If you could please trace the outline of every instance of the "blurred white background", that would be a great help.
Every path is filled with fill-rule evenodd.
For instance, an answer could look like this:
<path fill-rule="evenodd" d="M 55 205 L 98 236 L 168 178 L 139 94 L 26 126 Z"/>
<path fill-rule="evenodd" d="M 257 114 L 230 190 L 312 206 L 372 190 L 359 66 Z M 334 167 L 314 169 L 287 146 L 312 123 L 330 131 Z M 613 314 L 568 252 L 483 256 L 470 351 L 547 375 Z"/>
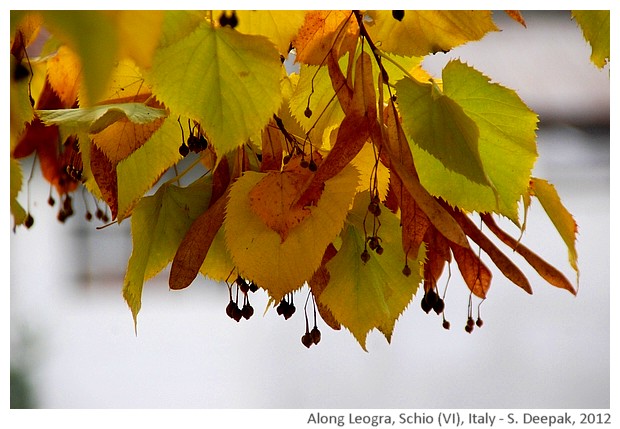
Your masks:
<path fill-rule="evenodd" d="M 267 300 L 261 291 L 251 297 L 256 313 L 249 321 L 234 322 L 224 314 L 228 298 L 226 286 L 198 278 L 186 291 L 168 291 L 166 274 L 146 283 L 136 337 L 130 312 L 121 295 L 122 281 L 131 248 L 129 222 L 99 231 L 85 220 L 81 196 L 74 197 L 77 214 L 63 225 L 56 220 L 56 208 L 47 207 L 48 185 L 35 179 L 31 185 L 31 204 L 35 222 L 33 229 L 10 232 L 10 316 L 11 364 L 32 386 L 31 406 L 41 408 L 416 408 L 610 408 L 610 89 L 609 70 L 598 71 L 589 61 L 590 50 L 568 13 L 526 12 L 527 29 L 499 13 L 496 20 L 502 31 L 443 55 L 436 55 L 424 63 L 436 75 L 449 59 L 459 57 L 501 84 L 513 88 L 540 115 L 539 158 L 533 174 L 551 181 L 579 224 L 578 250 L 581 273 L 578 297 L 545 284 L 531 269 L 524 268 L 535 291 L 531 297 L 496 272 L 488 299 L 480 306 L 485 325 L 470 335 L 463 330 L 467 315 L 468 294 L 454 266 L 447 297 L 446 317 L 452 322 L 452 330 L 443 330 L 440 317 L 422 312 L 417 297 L 397 323 L 391 346 L 377 331 L 369 334 L 366 354 L 347 331 L 331 331 L 321 320 L 322 343 L 307 350 L 299 341 L 305 327 L 302 308 L 306 292 L 296 294 L 297 313 L 286 322 L 272 310 L 262 315 Z M 564 243 L 534 201 L 523 242 L 573 279 Z"/>

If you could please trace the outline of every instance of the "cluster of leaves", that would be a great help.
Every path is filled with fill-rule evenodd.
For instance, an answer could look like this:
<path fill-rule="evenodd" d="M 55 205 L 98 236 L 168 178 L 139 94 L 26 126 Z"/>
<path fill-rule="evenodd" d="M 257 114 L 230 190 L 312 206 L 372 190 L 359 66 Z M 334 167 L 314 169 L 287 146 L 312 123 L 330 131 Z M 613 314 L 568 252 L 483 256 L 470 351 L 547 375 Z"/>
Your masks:
<path fill-rule="evenodd" d="M 538 199 L 568 247 L 570 265 L 577 271 L 576 224 L 550 183 L 530 176 L 536 157 L 537 116 L 513 92 L 457 59 L 446 64 L 440 80 L 421 68 L 423 56 L 450 49 L 498 30 L 489 11 L 47 11 L 11 13 L 11 209 L 16 225 L 32 226 L 33 218 L 16 200 L 23 183 L 20 159 L 35 153 L 45 176 L 62 200 L 62 222 L 71 214 L 71 194 L 82 187 L 108 206 L 97 216 L 106 222 L 107 210 L 117 224 L 131 217 L 133 247 L 122 292 L 136 321 L 144 283 L 170 265 L 170 289 L 187 288 L 199 274 L 228 284 L 231 299 L 225 312 L 237 322 L 254 314 L 247 293 L 263 289 L 278 312 L 288 319 L 294 311 L 292 296 L 307 284 L 315 315 L 314 330 L 307 329 L 301 341 L 308 347 L 319 342 L 316 310 L 330 328 L 346 327 L 364 348 L 368 332 L 376 328 L 390 340 L 396 321 L 423 285 L 422 308 L 442 314 L 445 305 L 436 282 L 453 259 L 472 294 L 484 300 L 491 284 L 491 270 L 480 260 L 482 250 L 505 276 L 528 293 L 533 291 L 527 278 L 470 217 L 475 212 L 494 237 L 524 258 L 548 283 L 576 294 L 576 289 L 564 275 L 496 225 L 495 216 L 505 216 L 521 229 L 532 197 Z M 600 66 L 609 58 L 609 13 L 574 13 L 580 25 L 593 31 L 593 61 Z M 36 57 L 27 51 L 43 27 L 50 34 Z M 181 180 L 190 172 L 203 171 L 196 180 L 181 187 Z M 283 63 L 293 57 L 298 69 L 289 72 Z M 508 14 L 525 25 L 518 11 Z M 171 179 L 161 180 L 169 169 L 175 173 Z M 598 48 L 606 40 L 606 52 Z"/>

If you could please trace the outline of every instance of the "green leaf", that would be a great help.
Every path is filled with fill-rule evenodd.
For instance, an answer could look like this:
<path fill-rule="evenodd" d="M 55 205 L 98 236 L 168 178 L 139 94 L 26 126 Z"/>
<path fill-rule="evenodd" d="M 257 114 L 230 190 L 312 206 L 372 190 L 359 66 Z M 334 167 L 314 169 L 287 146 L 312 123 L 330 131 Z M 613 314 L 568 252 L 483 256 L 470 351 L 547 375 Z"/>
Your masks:
<path fill-rule="evenodd" d="M 243 277 L 255 281 L 257 285 L 266 290 L 273 301 L 278 302 L 288 293 L 299 289 L 312 275 L 319 266 L 326 248 L 336 238 L 342 227 L 357 187 L 358 181 L 357 171 L 352 166 L 347 166 L 336 176 L 325 182 L 325 187 L 317 205 L 309 208 L 310 214 L 290 230 L 284 241 L 280 234 L 268 226 L 252 208 L 249 193 L 268 174 L 247 171 L 232 185 L 224 225 L 227 247 L 236 266 Z"/>
<path fill-rule="evenodd" d="M 441 162 L 446 169 L 453 171 L 476 183 L 492 187 L 488 177 L 483 167 L 478 148 L 479 131 L 475 123 L 464 113 L 462 108 L 453 100 L 447 96 L 434 84 L 421 83 L 408 77 L 397 82 L 396 86 L 399 107 L 403 120 L 403 126 L 413 151 L 416 146 L 424 150 Z"/>
<path fill-rule="evenodd" d="M 90 107 L 70 109 L 36 110 L 38 116 L 45 125 L 57 125 L 62 129 L 64 133 L 73 134 L 84 131 L 91 133 L 98 133 L 114 123 L 125 118 L 134 123 L 139 124 L 145 124 L 167 116 L 166 110 L 149 107 L 142 103 L 119 103 L 117 104 L 107 104 Z"/>
<path fill-rule="evenodd" d="M 602 68 L 610 61 L 610 10 L 590 10 L 588 11 L 572 11 L 572 16 L 581 28 L 584 37 L 591 47 L 592 51 L 590 59 L 597 67 Z"/>
<path fill-rule="evenodd" d="M 27 215 L 26 212 L 17 199 L 18 195 L 21 190 L 23 183 L 23 175 L 20 162 L 11 157 L 10 162 L 10 209 L 14 219 L 15 225 L 19 225 L 23 223 Z"/>
<path fill-rule="evenodd" d="M 107 82 L 117 61 L 118 47 L 118 36 L 113 19 L 103 11 L 84 10 L 80 11 L 66 10 L 62 11 L 42 11 L 45 22 L 55 36 L 67 43 L 80 57 L 83 71 L 83 78 L 89 104 L 96 102 L 106 89 L 102 82 Z M 82 105 L 87 101 L 82 99 Z"/>
<path fill-rule="evenodd" d="M 129 214 L 134 204 L 150 189 L 166 170 L 176 164 L 182 158 L 179 153 L 180 139 L 178 124 L 175 120 L 168 118 L 156 132 L 139 148 L 129 156 L 118 163 L 116 169 L 118 184 L 118 219 L 119 223 Z"/>
<path fill-rule="evenodd" d="M 211 176 L 207 176 L 184 188 L 173 185 L 162 185 L 154 195 L 141 199 L 134 211 L 131 222 L 133 247 L 132 254 L 129 260 L 123 286 L 123 295 L 131 310 L 136 324 L 138 313 L 141 307 L 141 299 L 144 282 L 157 274 L 171 262 L 180 243 L 194 220 L 207 209 L 209 203 L 211 186 Z"/>
<path fill-rule="evenodd" d="M 479 131 L 478 148 L 482 165 L 494 188 L 471 182 L 466 176 L 445 169 L 441 162 L 418 148 L 411 147 L 421 181 L 431 194 L 439 196 L 466 211 L 497 212 L 509 217 L 515 224 L 519 224 L 518 203 L 522 195 L 526 194 L 532 169 L 537 157 L 536 139 L 537 115 L 528 108 L 515 92 L 496 83 L 491 83 L 488 77 L 464 63 L 455 60 L 448 63 L 443 71 L 443 84 L 444 94 L 462 107 L 464 113 L 474 121 Z"/>
<path fill-rule="evenodd" d="M 331 279 L 319 297 L 319 302 L 329 308 L 336 319 L 352 333 L 365 351 L 367 333 L 376 327 L 390 340 L 395 322 L 408 305 L 416 292 L 421 281 L 421 263 L 424 258 L 424 248 L 422 245 L 419 256 L 408 263 L 412 270 L 411 276 L 407 277 L 402 273 L 405 261 L 405 255 L 402 249 L 400 223 L 399 219 L 386 208 L 381 205 L 381 226 L 377 234 L 381 237 L 380 243 L 384 250 L 380 256 L 368 248 L 370 259 L 365 264 L 360 256 L 366 247 L 365 231 L 372 231 L 372 219 L 367 216 L 370 199 L 370 192 L 363 192 L 356 196 L 353 208 L 349 213 L 345 227 L 340 235 L 342 243 L 337 253 L 326 265 Z"/>
<path fill-rule="evenodd" d="M 578 273 L 576 245 L 576 238 L 578 227 L 572 215 L 565 207 L 562 203 L 558 194 L 554 186 L 545 180 L 537 178 L 532 178 L 531 185 L 533 192 L 539 201 L 568 248 L 569 262 L 572 268 Z"/>
<path fill-rule="evenodd" d="M 176 113 L 197 120 L 218 154 L 226 153 L 243 144 L 262 129 L 280 106 L 282 98 L 280 87 L 282 69 L 277 48 L 263 36 L 244 35 L 229 28 L 213 28 L 209 23 L 203 23 L 193 33 L 170 45 L 156 51 L 153 61 L 153 67 L 148 77 L 159 100 Z"/>

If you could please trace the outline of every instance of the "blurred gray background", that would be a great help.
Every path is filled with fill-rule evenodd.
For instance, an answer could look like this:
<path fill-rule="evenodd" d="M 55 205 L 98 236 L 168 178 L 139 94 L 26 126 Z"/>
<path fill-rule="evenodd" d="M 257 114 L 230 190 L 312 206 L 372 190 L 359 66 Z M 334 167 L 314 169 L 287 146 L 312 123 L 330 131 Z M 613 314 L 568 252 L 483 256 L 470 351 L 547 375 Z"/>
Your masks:
<path fill-rule="evenodd" d="M 535 293 L 531 297 L 496 272 L 488 299 L 480 306 L 485 325 L 470 335 L 464 331 L 469 296 L 455 266 L 448 291 L 446 314 L 453 329 L 443 330 L 440 317 L 422 312 L 417 297 L 396 324 L 391 346 L 377 331 L 369 335 L 366 354 L 347 331 L 332 331 L 320 320 L 321 344 L 306 350 L 299 340 L 305 329 L 302 307 L 306 292 L 296 294 L 297 313 L 286 322 L 272 310 L 263 316 L 266 294 L 259 292 L 251 297 L 256 312 L 252 319 L 237 324 L 226 316 L 227 288 L 198 278 L 190 288 L 179 292 L 168 291 L 167 272 L 146 284 L 136 337 L 130 312 L 121 295 L 122 282 L 131 247 L 129 222 L 101 230 L 84 221 L 84 208 L 80 194 L 74 198 L 76 214 L 63 225 L 56 220 L 56 209 L 46 205 L 49 186 L 38 179 L 31 182 L 31 205 L 36 225 L 10 234 L 10 352 L 13 407 L 64 408 L 497 408 L 610 408 L 610 85 L 608 68 L 600 71 L 589 62 L 590 50 L 568 12 L 524 12 L 527 29 L 497 12 L 496 21 L 503 31 L 487 35 L 483 40 L 428 59 L 424 65 L 437 76 L 447 60 L 459 57 L 494 80 L 513 89 L 540 115 L 539 158 L 533 174 L 552 182 L 579 225 L 578 250 L 581 273 L 578 297 L 550 286 L 524 266 Z M 538 204 L 534 201 L 523 242 L 573 279 L 564 244 Z"/>

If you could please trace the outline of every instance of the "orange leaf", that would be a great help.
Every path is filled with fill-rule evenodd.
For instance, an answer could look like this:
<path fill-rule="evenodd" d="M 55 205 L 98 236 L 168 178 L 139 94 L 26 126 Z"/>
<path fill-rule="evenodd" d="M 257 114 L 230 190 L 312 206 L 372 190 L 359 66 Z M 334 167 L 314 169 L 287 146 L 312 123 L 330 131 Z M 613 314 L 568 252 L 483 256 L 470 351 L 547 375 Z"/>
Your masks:
<path fill-rule="evenodd" d="M 570 291 L 574 296 L 577 293 L 575 289 L 567 278 L 557 269 L 545 261 L 535 253 L 502 230 L 498 226 L 489 214 L 480 215 L 484 222 L 495 235 L 503 242 L 518 253 L 537 271 L 539 275 L 552 285 Z"/>
<path fill-rule="evenodd" d="M 159 118 L 151 122 L 143 124 L 137 124 L 132 122 L 121 114 L 120 119 L 105 128 L 101 131 L 92 135 L 91 139 L 99 149 L 103 151 L 114 166 L 126 158 L 143 145 L 160 127 L 166 118 Z M 153 99 L 145 104 L 150 107 L 159 108 L 163 107 L 160 103 Z M 108 100 L 103 104 L 123 103 L 127 98 L 117 98 L 119 99 Z M 137 97 L 131 97 L 132 101 L 135 101 Z M 145 95 L 141 95 L 140 98 L 145 98 Z"/>
<path fill-rule="evenodd" d="M 81 64 L 78 56 L 69 48 L 65 46 L 61 46 L 55 55 L 48 60 L 47 65 L 47 77 L 53 89 L 65 106 L 72 106 L 77 101 L 81 78 Z"/>
<path fill-rule="evenodd" d="M 90 152 L 90 165 L 93 176 L 106 203 L 107 203 L 111 210 L 112 220 L 116 219 L 118 212 L 118 190 L 116 170 L 115 167 L 101 150 L 95 145 L 91 143 Z"/>
<path fill-rule="evenodd" d="M 169 280 L 169 287 L 174 290 L 178 290 L 188 287 L 196 277 L 206 257 L 212 243 L 224 220 L 225 211 L 227 196 L 223 195 L 217 201 L 213 202 L 209 208 L 193 222 L 179 246 L 173 260 Z"/>
<path fill-rule="evenodd" d="M 269 227 L 280 235 L 283 243 L 288 236 L 289 231 L 303 221 L 311 213 L 309 209 L 292 204 L 298 199 L 300 193 L 304 188 L 304 184 L 313 173 L 308 169 L 300 166 L 300 156 L 290 160 L 285 166 L 283 171 L 269 171 L 251 190 L 249 194 L 251 208 L 263 221 Z"/>
<path fill-rule="evenodd" d="M 490 271 L 482 262 L 470 247 L 463 247 L 450 243 L 450 247 L 464 280 L 472 293 L 482 299 L 486 298 L 487 292 L 490 286 L 492 275 Z"/>
<path fill-rule="evenodd" d="M 505 10 L 504 12 L 511 18 L 522 25 L 523 27 L 527 27 L 524 19 L 519 10 Z"/>
<path fill-rule="evenodd" d="M 304 23 L 299 31 L 293 44 L 297 52 L 296 61 L 311 65 L 322 65 L 330 51 L 334 52 L 338 58 L 348 51 L 353 51 L 357 43 L 357 38 L 359 31 L 352 12 L 350 11 L 326 10 L 328 11 L 311 11 L 306 14 Z"/>

